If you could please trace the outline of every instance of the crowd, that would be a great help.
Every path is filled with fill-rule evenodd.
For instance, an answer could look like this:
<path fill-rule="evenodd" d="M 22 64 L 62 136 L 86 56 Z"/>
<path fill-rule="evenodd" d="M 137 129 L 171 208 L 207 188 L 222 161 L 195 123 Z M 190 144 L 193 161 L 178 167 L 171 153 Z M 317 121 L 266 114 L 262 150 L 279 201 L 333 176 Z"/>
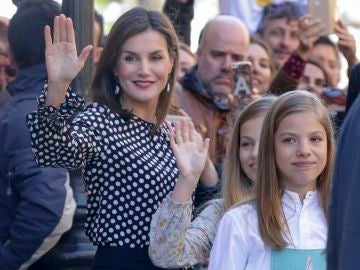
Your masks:
<path fill-rule="evenodd" d="M 80 170 L 85 184 L 87 209 L 84 231 L 97 250 L 91 261 L 75 267 L 76 258 L 64 258 L 77 269 L 186 269 L 203 266 L 209 269 L 358 269 L 357 250 L 360 219 L 356 213 L 360 204 L 358 199 L 359 155 L 355 145 L 360 136 L 356 123 L 360 107 L 357 97 L 359 89 L 359 69 L 355 39 L 341 20 L 335 22 L 334 31 L 338 38 L 337 44 L 324 33 L 325 23 L 305 11 L 306 1 L 220 1 L 220 14 L 208 21 L 200 33 L 196 54 L 189 49 L 189 36 L 194 0 L 166 1 L 163 12 L 136 7 L 121 15 L 113 25 L 108 35 L 104 38 L 101 14 L 94 13 L 93 44 L 77 50 L 73 20 L 61 13 L 61 6 L 52 0 L 24 0 L 17 2 L 19 8 L 10 20 L 0 19 L 0 269 L 54 269 L 42 261 L 72 226 L 76 205 L 69 175 L 74 170 Z M 95 69 L 88 96 L 79 96 L 72 85 L 91 53 Z M 341 56 L 345 58 L 348 64 L 349 86 L 339 90 Z"/>

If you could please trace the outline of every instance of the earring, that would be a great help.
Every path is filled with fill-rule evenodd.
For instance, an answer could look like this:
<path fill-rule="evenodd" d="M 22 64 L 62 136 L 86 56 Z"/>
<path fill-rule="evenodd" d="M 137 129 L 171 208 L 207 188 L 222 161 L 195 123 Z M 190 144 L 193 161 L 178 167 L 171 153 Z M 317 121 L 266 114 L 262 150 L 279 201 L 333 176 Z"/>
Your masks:
<path fill-rule="evenodd" d="M 169 92 L 170 92 L 170 83 L 168 82 L 167 84 L 166 91 Z"/>
<path fill-rule="evenodd" d="M 118 76 L 115 76 L 116 83 L 115 87 L 115 91 L 114 94 L 117 95 L 120 93 L 120 85 L 119 81 Z"/>

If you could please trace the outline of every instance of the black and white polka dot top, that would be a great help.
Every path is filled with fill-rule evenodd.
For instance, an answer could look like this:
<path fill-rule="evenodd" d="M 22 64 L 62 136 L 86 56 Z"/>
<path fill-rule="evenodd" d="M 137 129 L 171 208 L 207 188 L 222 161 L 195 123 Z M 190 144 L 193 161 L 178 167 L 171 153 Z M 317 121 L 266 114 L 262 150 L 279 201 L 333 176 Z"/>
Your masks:
<path fill-rule="evenodd" d="M 152 216 L 160 203 L 174 187 L 178 174 L 175 157 L 170 147 L 168 128 L 164 123 L 155 135 L 150 135 L 150 130 L 154 125 L 134 116 L 129 120 L 125 120 L 105 106 L 96 103 L 86 106 L 83 99 L 69 90 L 66 99 L 59 109 L 44 105 L 46 93 L 46 84 L 43 93 L 38 99 L 39 105 L 38 111 L 28 115 L 27 120 L 31 134 L 33 151 L 39 164 L 43 166 L 74 168 L 82 168 L 83 176 L 86 185 L 87 199 L 87 209 L 86 232 L 91 241 L 96 245 L 115 246 L 121 246 L 133 248 L 143 248 L 149 245 L 148 235 Z M 74 119 L 70 121 L 75 111 L 80 111 Z"/>

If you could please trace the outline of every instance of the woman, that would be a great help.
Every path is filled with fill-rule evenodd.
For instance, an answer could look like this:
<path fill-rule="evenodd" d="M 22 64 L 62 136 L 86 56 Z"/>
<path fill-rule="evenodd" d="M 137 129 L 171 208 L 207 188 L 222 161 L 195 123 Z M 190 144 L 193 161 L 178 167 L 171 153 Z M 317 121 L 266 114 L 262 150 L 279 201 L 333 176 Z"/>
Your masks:
<path fill-rule="evenodd" d="M 248 59 L 252 64 L 252 84 L 254 93 L 259 95 L 263 95 L 269 91 L 269 87 L 272 79 L 274 75 L 275 69 L 272 58 L 270 49 L 263 40 L 256 36 L 251 36 L 250 43 L 248 51 Z"/>
<path fill-rule="evenodd" d="M 198 178 L 206 160 L 208 141 L 193 140 L 194 130 L 191 124 L 183 121 L 176 125 L 175 135 L 164 122 L 176 78 L 178 59 L 177 37 L 170 21 L 161 13 L 140 8 L 134 8 L 120 17 L 113 26 L 98 64 L 91 90 L 95 103 L 85 106 L 82 98 L 74 94 L 68 87 L 82 67 L 91 50 L 91 46 L 85 47 L 78 58 L 77 55 L 72 20 L 62 15 L 55 17 L 53 41 L 48 25 L 45 29 L 46 57 L 48 81 L 45 85 L 43 94 L 39 99 L 39 110 L 27 116 L 30 129 L 34 152 L 38 163 L 43 166 L 57 166 L 82 169 L 87 192 L 88 215 L 86 221 L 86 233 L 94 245 L 98 246 L 93 266 L 94 269 L 156 269 L 147 256 L 148 236 L 151 217 L 162 200 L 178 181 L 191 178 Z"/>

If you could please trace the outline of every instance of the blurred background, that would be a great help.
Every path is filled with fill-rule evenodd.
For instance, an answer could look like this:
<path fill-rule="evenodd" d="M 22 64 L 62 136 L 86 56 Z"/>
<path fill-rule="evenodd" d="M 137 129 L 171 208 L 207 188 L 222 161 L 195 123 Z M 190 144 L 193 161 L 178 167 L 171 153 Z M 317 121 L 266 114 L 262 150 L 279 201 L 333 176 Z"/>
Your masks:
<path fill-rule="evenodd" d="M 162 10 L 165 0 L 94 0 L 95 9 L 104 17 L 104 34 L 106 35 L 110 29 L 113 23 L 118 17 L 129 9 L 137 5 L 142 5 L 152 9 Z M 215 16 L 219 12 L 218 0 L 195 0 L 194 9 L 194 18 L 191 23 L 191 50 L 195 52 L 197 48 L 197 43 L 201 29 L 209 19 Z M 360 19 L 357 8 L 358 0 L 337 0 L 337 13 L 340 19 L 348 25 L 350 31 L 355 37 L 358 48 L 357 49 L 357 55 L 360 59 Z M 0 0 L 0 16 L 11 18 L 16 11 L 16 7 L 11 0 Z M 339 87 L 342 88 L 347 85 L 347 78 L 346 74 L 347 66 L 345 59 L 342 59 L 342 72 Z M 62 0 L 55 0 L 61 4 Z M 336 37 L 332 37 L 336 42 Z"/>

